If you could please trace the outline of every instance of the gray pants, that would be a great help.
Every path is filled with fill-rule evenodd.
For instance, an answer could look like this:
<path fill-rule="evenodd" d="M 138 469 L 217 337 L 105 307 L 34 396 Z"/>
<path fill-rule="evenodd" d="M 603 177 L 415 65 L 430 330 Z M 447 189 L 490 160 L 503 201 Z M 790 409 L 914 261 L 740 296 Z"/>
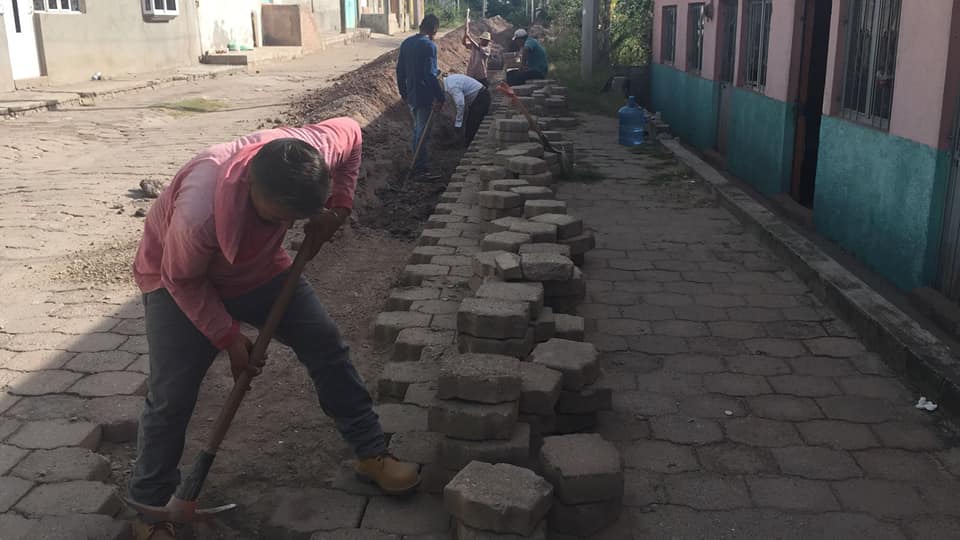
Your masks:
<path fill-rule="evenodd" d="M 187 426 L 195 406 L 201 382 L 218 351 L 184 314 L 166 290 L 160 289 L 144 295 L 146 329 L 150 355 L 150 371 L 147 396 L 139 427 L 138 456 L 129 484 L 130 498 L 142 504 L 165 505 L 180 482 L 179 462 L 183 451 Z M 385 439 L 369 393 L 349 359 L 349 348 L 343 341 L 336 327 L 308 282 L 302 279 L 277 330 L 277 338 L 293 349 L 314 383 L 322 409 L 335 420 L 336 427 L 359 458 L 373 457 L 386 452 Z M 284 273 L 257 289 L 238 298 L 225 300 L 226 307 L 234 318 L 259 327 L 265 322 L 268 312 L 286 277 Z"/>

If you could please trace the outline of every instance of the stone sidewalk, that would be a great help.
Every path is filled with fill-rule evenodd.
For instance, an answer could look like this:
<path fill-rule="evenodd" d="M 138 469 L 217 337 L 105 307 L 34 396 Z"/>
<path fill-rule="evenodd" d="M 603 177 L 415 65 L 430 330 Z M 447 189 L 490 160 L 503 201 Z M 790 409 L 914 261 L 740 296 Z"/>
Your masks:
<path fill-rule="evenodd" d="M 599 432 L 619 445 L 628 468 L 624 519 L 631 520 L 635 538 L 949 538 L 960 532 L 960 453 L 945 418 L 913 408 L 919 394 L 903 385 L 876 355 L 866 350 L 852 330 L 821 304 L 803 284 L 727 211 L 717 207 L 694 175 L 658 149 L 636 153 L 616 145 L 616 120 L 592 116 L 574 136 L 579 160 L 589 163 L 604 180 L 563 184 L 559 196 L 597 232 L 598 248 L 589 254 L 583 270 L 588 280 L 588 300 L 580 309 L 588 321 L 588 339 L 603 350 L 607 384 L 614 388 L 614 410 L 603 415 Z"/>

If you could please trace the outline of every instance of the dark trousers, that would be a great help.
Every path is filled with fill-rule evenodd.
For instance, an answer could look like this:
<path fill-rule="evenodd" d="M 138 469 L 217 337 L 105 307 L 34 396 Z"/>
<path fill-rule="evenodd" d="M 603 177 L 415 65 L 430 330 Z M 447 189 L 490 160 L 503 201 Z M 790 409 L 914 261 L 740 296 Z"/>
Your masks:
<path fill-rule="evenodd" d="M 150 356 L 150 371 L 147 396 L 139 427 L 138 456 L 129 484 L 129 496 L 136 502 L 154 505 L 165 505 L 181 481 L 178 466 L 184 447 L 186 429 L 194 409 L 201 383 L 218 351 L 185 315 L 164 288 L 144 295 L 146 330 Z M 359 458 L 373 457 L 386 452 L 385 439 L 369 393 L 349 359 L 349 348 L 308 282 L 302 279 L 277 330 L 277 338 L 293 349 L 314 383 L 322 410 L 334 419 L 338 430 Z M 232 317 L 258 327 L 262 325 L 286 278 L 286 272 L 257 289 L 237 298 L 224 301 Z"/>
<path fill-rule="evenodd" d="M 520 70 L 507 71 L 506 78 L 507 85 L 513 86 L 525 84 L 529 80 L 545 79 L 545 75 L 537 71 L 527 70 L 526 71 Z"/>
<path fill-rule="evenodd" d="M 480 90 L 474 100 L 468 108 L 467 117 L 465 121 L 465 141 L 468 146 L 475 137 L 482 121 L 488 112 L 491 102 L 491 97 L 488 90 L 485 88 Z"/>

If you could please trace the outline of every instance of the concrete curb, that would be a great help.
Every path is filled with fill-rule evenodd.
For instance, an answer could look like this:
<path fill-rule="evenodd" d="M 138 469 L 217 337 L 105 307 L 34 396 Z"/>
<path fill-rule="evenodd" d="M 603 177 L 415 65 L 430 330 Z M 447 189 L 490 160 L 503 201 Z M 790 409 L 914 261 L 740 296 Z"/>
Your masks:
<path fill-rule="evenodd" d="M 960 411 L 960 363 L 946 345 L 814 244 L 805 238 L 778 216 L 765 208 L 744 191 L 727 180 L 717 171 L 676 140 L 668 139 L 661 141 L 667 149 L 704 179 L 720 205 L 729 210 L 783 260 L 787 263 L 823 302 L 836 311 L 891 368 L 904 375 L 924 392 L 927 398 L 953 411 Z"/>

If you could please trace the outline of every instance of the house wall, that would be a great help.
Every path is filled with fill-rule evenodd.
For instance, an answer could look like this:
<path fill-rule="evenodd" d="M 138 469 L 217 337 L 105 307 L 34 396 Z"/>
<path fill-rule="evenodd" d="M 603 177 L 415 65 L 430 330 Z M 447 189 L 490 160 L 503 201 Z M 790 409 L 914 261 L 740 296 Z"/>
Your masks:
<path fill-rule="evenodd" d="M 88 80 L 93 73 L 98 72 L 111 76 L 173 68 L 196 63 L 200 53 L 196 8 L 193 1 L 180 1 L 180 15 L 168 22 L 148 22 L 143 19 L 140 3 L 123 0 L 99 0 L 86 2 L 86 11 L 81 14 L 35 13 L 35 22 L 38 41 L 42 43 L 42 54 L 50 84 L 57 84 Z"/>
<path fill-rule="evenodd" d="M 10 61 L 9 50 L 6 35 L 6 28 L 3 14 L 0 14 L 0 92 L 7 91 L 11 91 L 15 90 Z"/>
<path fill-rule="evenodd" d="M 219 49 L 226 49 L 229 42 L 233 41 L 239 46 L 254 47 L 254 23 L 256 27 L 256 33 L 262 45 L 262 37 L 260 0 L 200 0 L 197 9 L 198 22 L 200 29 L 201 50 L 212 52 Z M 255 18 L 255 23 L 251 18 L 252 13 Z"/>
<path fill-rule="evenodd" d="M 264 0 L 263 4 L 296 5 L 301 5 L 311 14 L 314 20 L 317 31 L 323 33 L 340 32 L 341 28 L 341 5 L 340 0 Z"/>
<path fill-rule="evenodd" d="M 956 65 L 948 70 L 949 58 L 957 53 L 957 8 L 945 2 L 903 3 L 892 107 L 889 131 L 882 131 L 839 118 L 842 93 L 842 77 L 846 38 L 842 32 L 848 2 L 844 1 L 833 12 L 827 93 L 823 112 L 833 115 L 822 122 L 814 208 L 814 221 L 818 231 L 864 261 L 867 265 L 906 290 L 932 284 L 936 278 L 945 199 L 949 170 L 949 159 L 944 132 L 954 122 L 947 104 L 955 98 Z"/>

